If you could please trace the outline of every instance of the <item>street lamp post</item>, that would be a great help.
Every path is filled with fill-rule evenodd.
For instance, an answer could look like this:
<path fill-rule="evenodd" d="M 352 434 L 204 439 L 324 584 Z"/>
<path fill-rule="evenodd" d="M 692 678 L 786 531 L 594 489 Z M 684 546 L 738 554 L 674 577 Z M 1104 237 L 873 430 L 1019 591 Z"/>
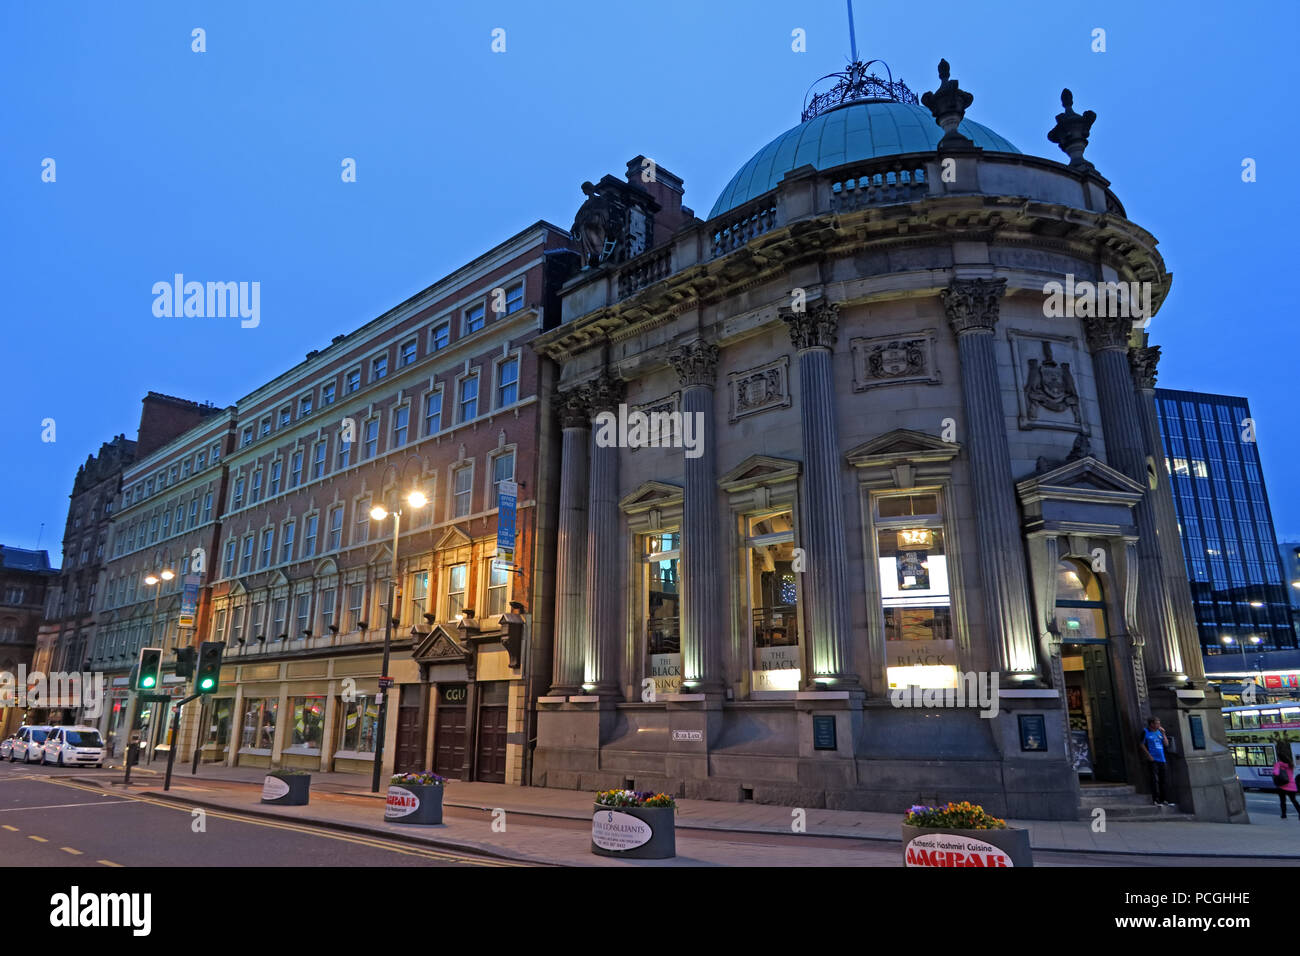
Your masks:
<path fill-rule="evenodd" d="M 398 508 L 390 512 L 377 504 L 370 513 L 373 520 L 381 522 L 391 515 L 393 519 L 392 559 L 388 595 L 388 607 L 386 616 L 380 680 L 388 678 L 392 630 L 397 612 L 396 603 L 400 592 L 397 586 L 398 576 L 398 548 L 402 510 Z M 376 746 L 372 782 L 372 793 L 379 793 L 386 729 L 386 716 L 391 686 L 381 686 L 379 690 L 379 709 Z M 413 507 L 423 507 L 428 500 L 420 491 L 411 491 L 405 499 Z"/>
<path fill-rule="evenodd" d="M 1246 655 L 1245 646 L 1245 640 L 1238 641 L 1231 636 L 1225 635 L 1222 638 L 1222 642 L 1229 645 L 1236 643 L 1241 653 L 1243 661 L 1243 670 L 1248 671 L 1249 667 Z M 1258 645 L 1262 639 L 1257 635 L 1250 635 L 1249 642 L 1253 645 Z M 1243 676 L 1243 685 L 1246 680 Z"/>

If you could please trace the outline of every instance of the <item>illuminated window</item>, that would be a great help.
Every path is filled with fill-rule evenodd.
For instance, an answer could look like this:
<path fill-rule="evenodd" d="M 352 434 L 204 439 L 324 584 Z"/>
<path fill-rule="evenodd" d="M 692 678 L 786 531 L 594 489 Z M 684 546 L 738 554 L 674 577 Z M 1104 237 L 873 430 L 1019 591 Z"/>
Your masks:
<path fill-rule="evenodd" d="M 940 500 L 937 492 L 875 498 L 874 524 L 877 565 L 887 657 L 887 679 L 890 687 L 955 687 L 957 677 L 956 656 Z"/>
<path fill-rule="evenodd" d="M 680 644 L 680 608 L 681 604 L 680 557 L 680 531 L 642 535 L 643 592 L 645 599 L 643 610 L 646 660 L 649 676 L 655 681 L 656 693 L 679 693 L 682 686 L 682 658 Z"/>
<path fill-rule="evenodd" d="M 799 690 L 802 674 L 802 660 L 798 619 L 798 581 L 794 566 L 794 540 L 792 514 L 788 512 L 745 519 L 749 605 L 753 642 L 752 689 L 757 692 Z"/>

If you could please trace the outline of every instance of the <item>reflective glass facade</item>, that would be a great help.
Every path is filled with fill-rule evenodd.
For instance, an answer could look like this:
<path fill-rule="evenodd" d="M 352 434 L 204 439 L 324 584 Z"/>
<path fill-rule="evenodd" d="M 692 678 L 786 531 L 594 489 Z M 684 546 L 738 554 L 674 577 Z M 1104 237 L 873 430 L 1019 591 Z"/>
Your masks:
<path fill-rule="evenodd" d="M 1288 584 L 1285 580 L 1261 468 L 1253 421 L 1247 399 L 1157 388 L 1156 400 L 1166 457 L 1165 466 L 1171 485 L 1204 654 L 1240 654 L 1242 645 L 1253 668 L 1251 652 L 1295 648 L 1297 639 L 1291 623 Z"/>

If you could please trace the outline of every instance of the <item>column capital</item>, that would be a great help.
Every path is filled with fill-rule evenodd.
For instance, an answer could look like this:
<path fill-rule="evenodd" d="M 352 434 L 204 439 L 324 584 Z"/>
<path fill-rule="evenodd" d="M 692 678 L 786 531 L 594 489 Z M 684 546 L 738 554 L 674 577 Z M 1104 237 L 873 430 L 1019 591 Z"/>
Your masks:
<path fill-rule="evenodd" d="M 796 311 L 789 309 L 780 309 L 779 316 L 787 325 L 793 346 L 799 351 L 814 348 L 832 349 L 837 340 L 839 316 L 839 304 L 818 300 L 807 310 Z"/>
<path fill-rule="evenodd" d="M 599 377 L 589 382 L 584 386 L 590 415 L 594 418 L 598 413 L 616 409 L 624 400 L 626 392 L 626 382 L 612 374 L 606 369 Z"/>
<path fill-rule="evenodd" d="M 560 419 L 563 428 L 589 428 L 591 423 L 591 412 L 588 386 L 584 384 L 567 389 L 557 391 L 556 412 Z"/>
<path fill-rule="evenodd" d="M 939 291 L 950 326 L 958 336 L 970 332 L 992 332 L 999 318 L 1001 298 L 1005 290 L 1006 278 L 986 279 L 961 279 L 953 278 L 946 289 Z"/>
<path fill-rule="evenodd" d="M 1089 350 L 1094 353 L 1109 350 L 1126 350 L 1133 325 L 1132 319 L 1121 316 L 1086 316 L 1082 318 Z"/>
<path fill-rule="evenodd" d="M 1145 390 L 1155 388 L 1157 376 L 1157 366 L 1161 352 L 1160 346 L 1147 346 L 1128 349 L 1129 362 L 1135 385 L 1138 389 Z"/>
<path fill-rule="evenodd" d="M 719 354 L 719 350 L 717 346 L 702 340 L 696 340 L 673 350 L 667 358 L 678 375 L 681 387 L 700 386 L 714 387 Z"/>

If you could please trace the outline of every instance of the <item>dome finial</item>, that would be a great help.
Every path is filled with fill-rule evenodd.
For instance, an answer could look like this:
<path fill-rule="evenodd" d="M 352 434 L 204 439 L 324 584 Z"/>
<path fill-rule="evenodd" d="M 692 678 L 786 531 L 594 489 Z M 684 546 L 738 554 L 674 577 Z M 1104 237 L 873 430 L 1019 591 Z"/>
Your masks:
<path fill-rule="evenodd" d="M 864 63 L 854 59 L 843 71 L 828 74 L 815 81 L 809 89 L 800 118 L 805 122 L 816 116 L 846 104 L 862 101 L 872 102 L 889 101 L 916 104 L 918 99 L 902 80 L 895 81 L 887 64 L 882 60 L 874 59 Z M 836 81 L 830 88 L 816 94 L 811 93 L 819 84 L 832 79 Z M 868 71 L 873 64 L 881 64 L 888 79 Z"/>

